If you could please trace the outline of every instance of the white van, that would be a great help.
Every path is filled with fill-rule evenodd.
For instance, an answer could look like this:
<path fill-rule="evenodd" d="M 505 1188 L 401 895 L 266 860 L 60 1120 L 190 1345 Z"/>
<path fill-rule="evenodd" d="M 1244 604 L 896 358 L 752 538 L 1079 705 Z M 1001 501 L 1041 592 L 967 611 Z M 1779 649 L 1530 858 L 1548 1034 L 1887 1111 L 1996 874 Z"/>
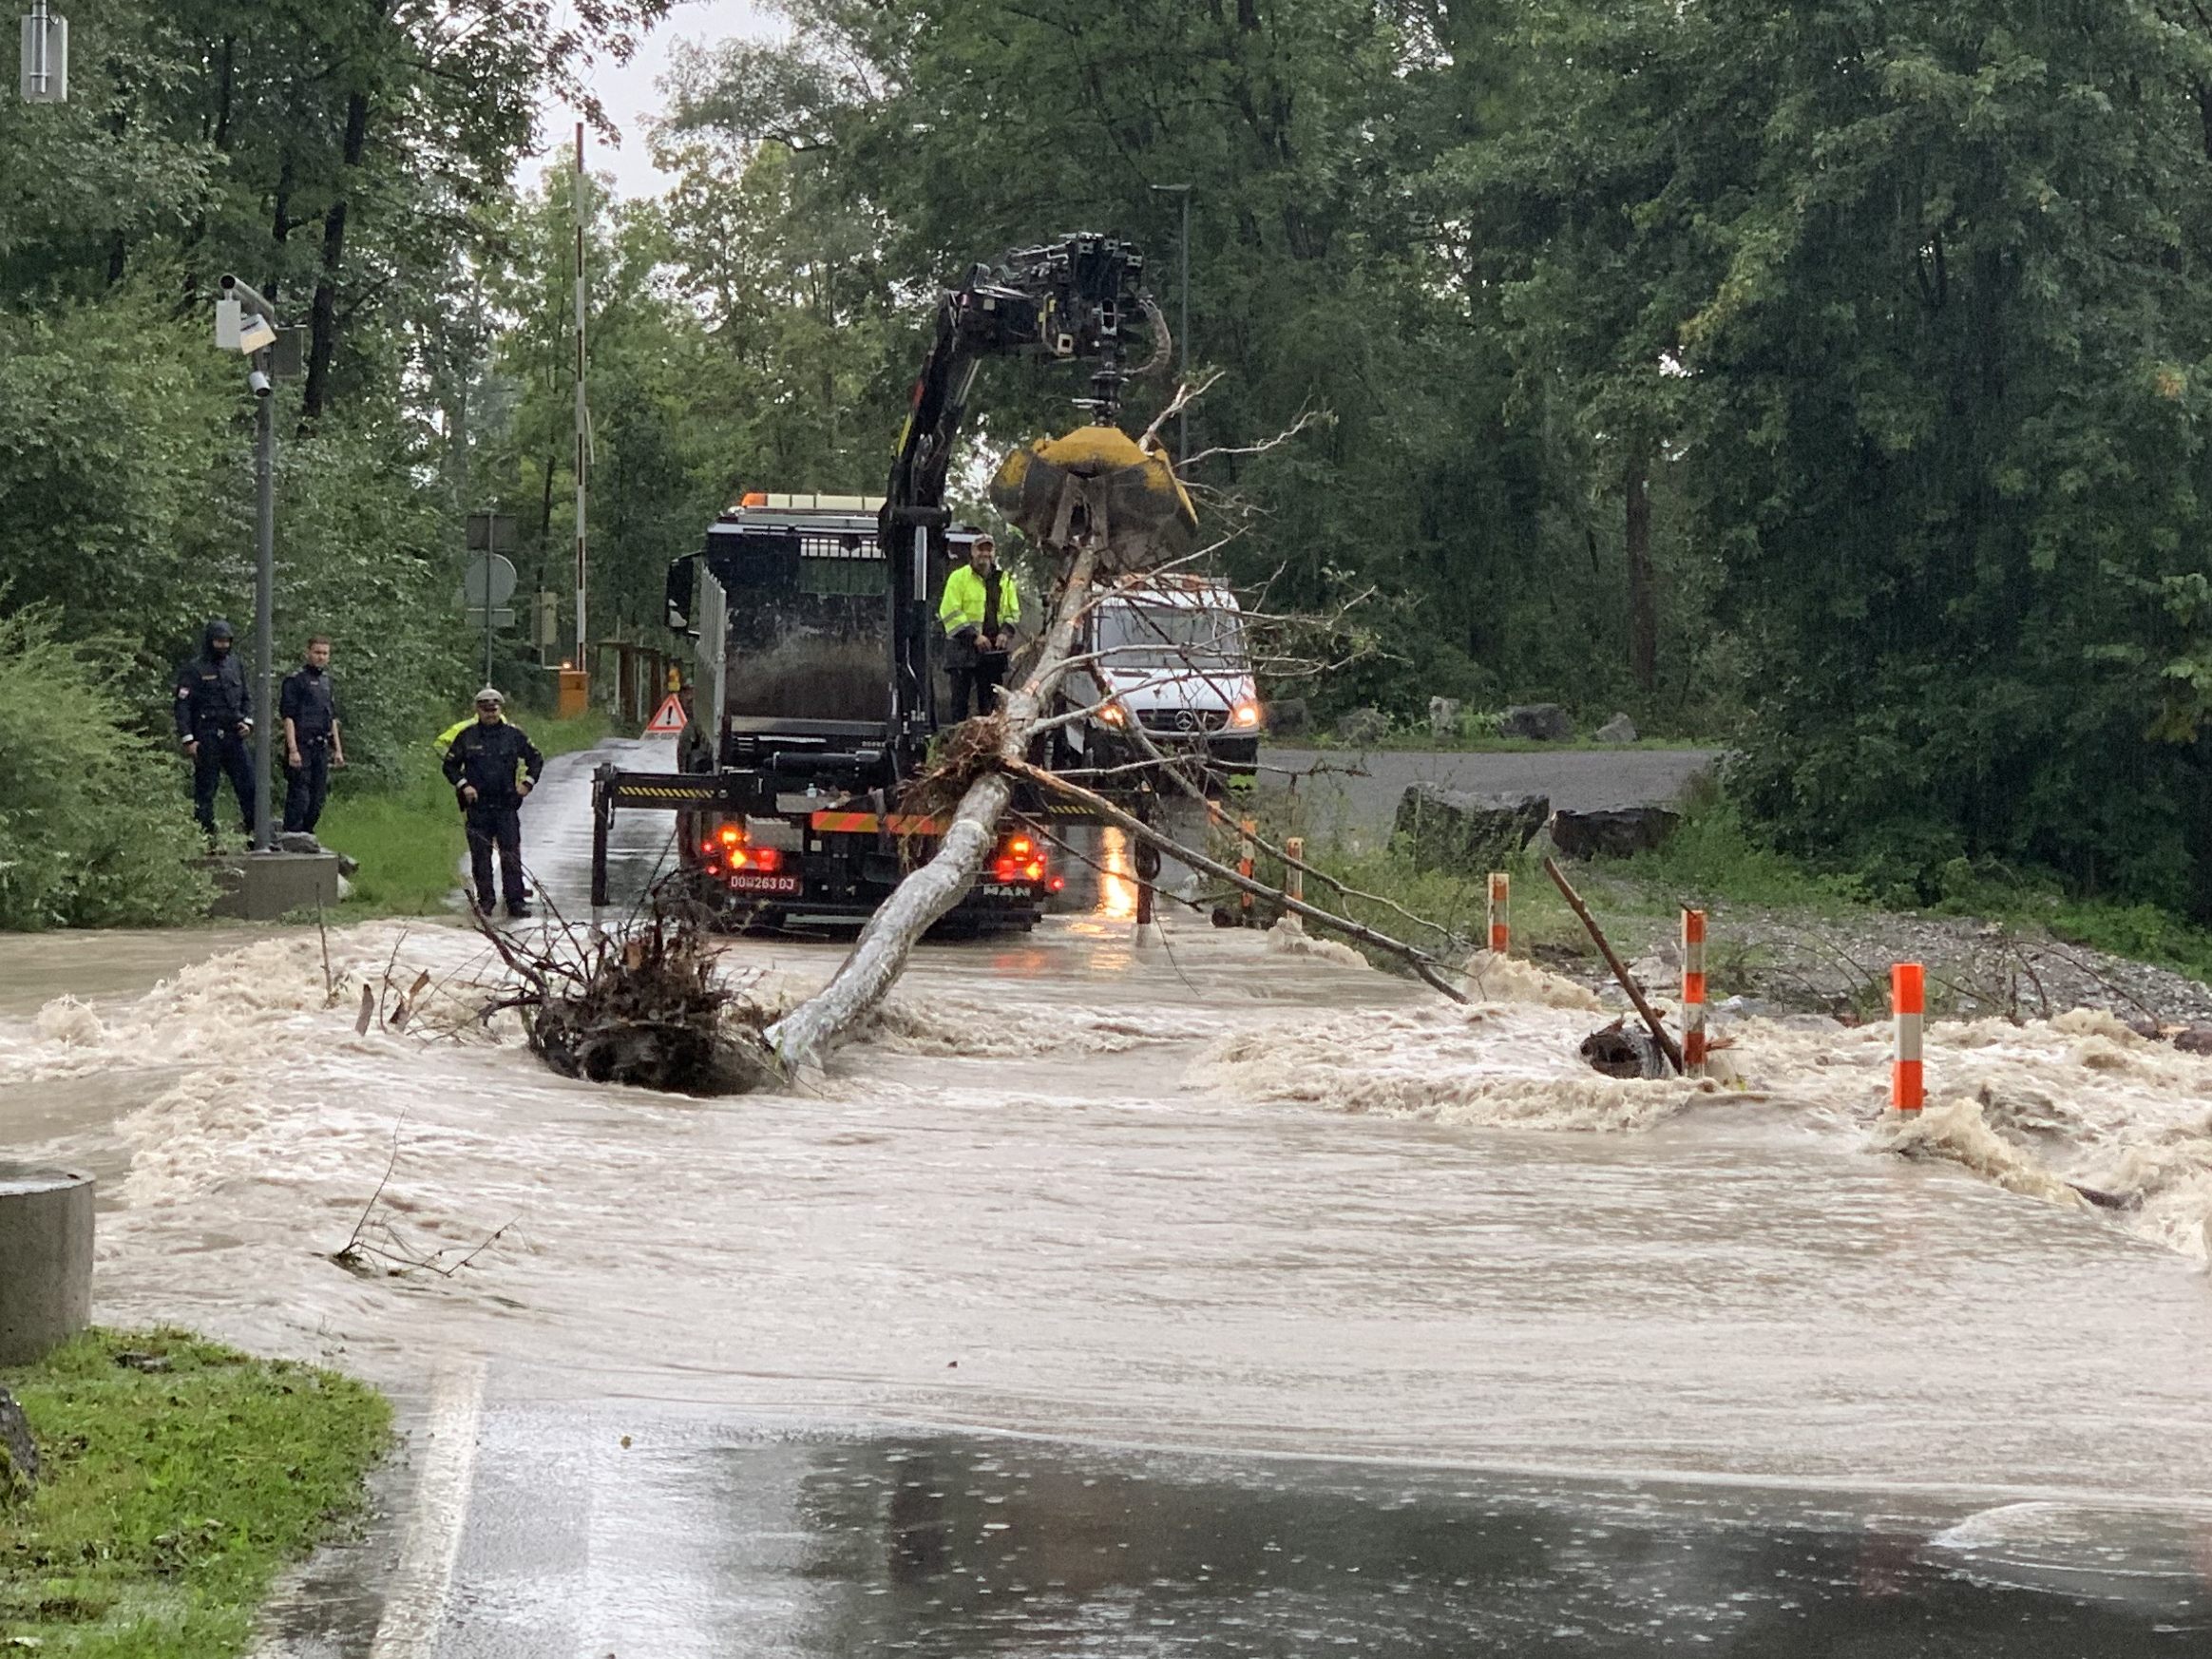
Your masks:
<path fill-rule="evenodd" d="M 1144 758 L 1144 752 L 1128 736 L 1132 723 L 1140 726 L 1157 748 L 1173 757 L 1203 747 L 1217 783 L 1255 772 L 1264 715 L 1249 660 L 1242 614 L 1234 592 L 1221 579 L 1165 575 L 1148 577 L 1109 591 L 1092 609 L 1077 652 L 1088 660 L 1069 672 L 1060 691 L 1063 709 L 1088 711 L 1064 730 L 1077 767 L 1107 768 Z"/>

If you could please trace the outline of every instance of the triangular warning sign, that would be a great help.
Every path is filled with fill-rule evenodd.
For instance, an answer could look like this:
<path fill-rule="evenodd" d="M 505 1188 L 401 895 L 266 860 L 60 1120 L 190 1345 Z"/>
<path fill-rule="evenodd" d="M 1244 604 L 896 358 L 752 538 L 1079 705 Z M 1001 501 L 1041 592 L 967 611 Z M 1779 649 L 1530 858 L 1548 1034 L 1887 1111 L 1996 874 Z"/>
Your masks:
<path fill-rule="evenodd" d="M 667 696 L 644 730 L 644 735 L 679 735 L 687 723 L 685 715 L 677 696 L 673 693 Z"/>

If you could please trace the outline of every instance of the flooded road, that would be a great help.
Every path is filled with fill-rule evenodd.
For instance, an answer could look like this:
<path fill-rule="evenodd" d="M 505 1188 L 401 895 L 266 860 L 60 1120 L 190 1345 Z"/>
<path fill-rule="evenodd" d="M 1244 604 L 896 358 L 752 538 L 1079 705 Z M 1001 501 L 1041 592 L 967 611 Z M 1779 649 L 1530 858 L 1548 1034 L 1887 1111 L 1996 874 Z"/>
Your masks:
<path fill-rule="evenodd" d="M 458 926 L 380 924 L 333 934 L 334 999 L 312 929 L 210 954 L 148 989 L 115 942 L 0 940 L 0 1154 L 87 1165 L 104 1177 L 99 1316 L 184 1322 L 250 1346 L 348 1365 L 399 1391 L 416 1424 L 391 1525 L 293 1624 L 283 1652 L 560 1653 L 1584 1651 L 2137 1652 L 2207 1650 L 2202 1577 L 2212 1567 L 2212 1311 L 2177 1161 L 2171 1239 L 1955 1162 L 1910 1162 L 1878 1149 L 1879 1038 L 1758 1025 L 1741 1034 L 1745 1093 L 1599 1079 L 1573 1058 L 1595 1018 L 1535 980 L 1501 974 L 1466 1011 L 1345 960 L 1171 918 L 1164 945 L 1138 947 L 1113 893 L 1023 939 L 925 948 L 883 1018 L 808 1095 L 704 1103 L 564 1082 L 472 1020 L 490 953 Z M 2084 1138 L 2123 1109 L 2174 1154 L 2212 1116 L 2212 1062 L 2140 1055 L 2100 1032 L 1932 1033 L 1931 1060 L 2075 1114 Z M 772 1006 L 825 980 L 841 946 L 745 939 L 728 964 Z M 550 776 L 527 830 L 543 888 L 575 891 L 574 767 Z M 369 1211 L 369 1238 L 460 1272 L 358 1277 L 330 1260 Z M 362 991 L 429 973 L 407 1030 L 353 1028 Z M 41 1002 L 36 979 L 98 990 L 75 961 L 121 975 L 112 994 Z"/>

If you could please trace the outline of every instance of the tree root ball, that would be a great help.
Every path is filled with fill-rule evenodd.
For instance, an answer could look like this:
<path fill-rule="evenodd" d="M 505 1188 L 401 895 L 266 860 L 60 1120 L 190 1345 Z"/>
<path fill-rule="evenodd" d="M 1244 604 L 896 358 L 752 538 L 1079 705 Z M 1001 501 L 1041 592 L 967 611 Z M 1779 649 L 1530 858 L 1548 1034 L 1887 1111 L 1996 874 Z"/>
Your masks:
<path fill-rule="evenodd" d="M 552 936 L 543 955 L 530 956 L 495 938 L 524 988 L 505 1004 L 524 1011 L 532 1050 L 555 1072 L 579 1078 L 696 1096 L 726 1096 L 777 1088 L 785 1075 L 762 1035 L 768 1013 L 730 986 L 716 971 L 715 951 L 694 915 L 687 911 L 672 916 L 657 908 L 646 925 L 624 938 L 598 937 L 578 950 L 565 933 Z"/>
<path fill-rule="evenodd" d="M 665 1092 L 706 1096 L 727 1096 L 772 1089 L 782 1082 L 782 1073 L 757 1031 L 682 1019 L 605 1018 L 581 1000 L 552 1003 L 540 1014 L 532 1043 L 551 1070 L 595 1082 L 627 1084 Z"/>

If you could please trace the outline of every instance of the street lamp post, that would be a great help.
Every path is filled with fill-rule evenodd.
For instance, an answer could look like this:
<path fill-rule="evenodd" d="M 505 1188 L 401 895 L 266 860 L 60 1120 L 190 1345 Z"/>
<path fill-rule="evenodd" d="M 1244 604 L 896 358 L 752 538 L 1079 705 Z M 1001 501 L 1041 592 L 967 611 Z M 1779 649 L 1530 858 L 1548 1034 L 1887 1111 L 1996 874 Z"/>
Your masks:
<path fill-rule="evenodd" d="M 273 645 L 275 416 L 273 393 L 274 349 L 277 337 L 273 306 L 250 285 L 228 274 L 221 277 L 218 317 L 218 343 L 238 350 L 251 363 L 248 379 L 257 403 L 256 460 L 257 509 L 257 565 L 256 618 L 257 647 L 255 850 L 273 851 L 273 734 L 276 720 Z M 254 315 L 253 323 L 243 323 L 238 314 L 224 308 L 240 306 Z M 237 336 L 225 338 L 235 326 Z"/>
<path fill-rule="evenodd" d="M 1150 186 L 1156 193 L 1176 193 L 1180 198 L 1180 233 L 1179 238 L 1180 295 L 1177 334 L 1179 381 L 1187 388 L 1189 383 L 1190 353 L 1189 317 L 1190 277 L 1190 212 L 1192 184 L 1185 182 Z M 1178 468 L 1189 460 L 1188 404 L 1178 413 Z"/>

